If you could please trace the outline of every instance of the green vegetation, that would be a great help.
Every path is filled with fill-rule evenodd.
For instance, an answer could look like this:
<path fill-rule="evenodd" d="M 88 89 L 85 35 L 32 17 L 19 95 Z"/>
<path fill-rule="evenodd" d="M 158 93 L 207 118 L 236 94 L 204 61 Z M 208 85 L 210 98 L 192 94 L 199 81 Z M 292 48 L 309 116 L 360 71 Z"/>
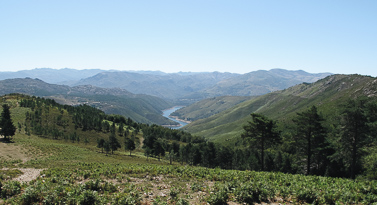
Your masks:
<path fill-rule="evenodd" d="M 261 171 L 265 170 L 264 161 L 265 163 L 265 157 L 264 153 L 267 148 L 279 142 L 280 138 L 279 134 L 280 134 L 277 130 L 276 126 L 276 122 L 273 121 L 260 114 L 252 113 L 251 116 L 253 120 L 247 125 L 243 127 L 245 131 L 242 135 L 242 137 L 247 139 L 251 145 L 256 147 L 260 150 L 261 162 Z"/>
<path fill-rule="evenodd" d="M 192 104 L 186 107 L 180 109 L 172 113 L 171 115 L 180 118 L 178 119 L 182 119 L 190 121 L 195 121 L 201 119 L 207 118 L 211 116 L 221 112 L 234 106 L 240 103 L 253 98 L 254 97 L 246 96 L 223 96 L 219 97 L 209 98 Z"/>
<path fill-rule="evenodd" d="M 3 104 L 3 109 L 1 114 L 0 123 L 0 135 L 4 136 L 4 140 L 8 141 L 11 140 L 7 137 L 11 137 L 14 136 L 16 129 L 16 128 L 13 124 L 10 114 L 9 107 L 7 104 Z"/>
<path fill-rule="evenodd" d="M 305 83 L 294 86 L 281 91 L 278 91 L 257 97 L 239 104 L 222 112 L 207 118 L 195 121 L 185 126 L 183 129 L 195 135 L 202 136 L 209 140 L 229 145 L 229 141 L 234 142 L 238 142 L 243 131 L 243 127 L 250 119 L 250 113 L 260 113 L 274 120 L 279 120 L 279 124 L 293 124 L 292 120 L 296 115 L 297 112 L 302 112 L 314 105 L 318 108 L 318 112 L 322 114 L 328 124 L 332 124 L 336 123 L 341 112 L 341 105 L 349 99 L 353 99 L 364 96 L 371 97 L 376 96 L 377 84 L 376 78 L 366 76 L 354 75 L 333 75 L 310 84 Z"/>
<path fill-rule="evenodd" d="M 134 94 L 122 89 L 116 88 L 101 88 L 88 85 L 84 85 L 72 87 L 61 85 L 49 84 L 37 79 L 26 78 L 24 79 L 18 78 L 20 79 L 9 79 L 0 81 L 0 95 L 8 94 L 16 92 L 53 99 L 61 104 L 74 105 L 86 104 L 97 108 L 108 114 L 116 114 L 125 116 L 132 119 L 137 122 L 151 124 L 177 125 L 177 123 L 162 116 L 162 110 L 172 107 L 172 104 L 160 98 L 153 96 L 138 94 Z"/>
<path fill-rule="evenodd" d="M 0 176 L 1 198 L 0 203 L 17 204 L 206 204 L 224 204 L 231 202 L 251 204 L 265 202 L 272 202 L 292 204 L 368 204 L 377 203 L 377 183 L 375 179 L 375 159 L 377 151 L 371 134 L 376 128 L 375 124 L 376 102 L 371 96 L 368 100 L 358 99 L 341 105 L 338 125 L 335 119 L 328 119 L 328 113 L 322 113 L 320 107 L 306 107 L 285 120 L 271 119 L 260 113 L 251 115 L 253 121 L 240 132 L 246 131 L 245 138 L 251 140 L 255 147 L 241 146 L 242 141 L 236 146 L 226 146 L 209 141 L 181 130 L 173 130 L 156 125 L 142 124 L 118 115 L 107 115 L 102 111 L 86 105 L 73 107 L 59 104 L 52 100 L 20 95 L 3 96 L 3 103 L 9 106 L 12 120 L 18 129 L 15 134 L 14 143 L 3 143 L 12 159 L 0 158 L 3 171 Z M 352 145 L 346 137 L 356 132 L 346 123 L 351 121 L 352 113 L 360 113 L 365 121 L 365 134 L 358 132 L 362 140 L 356 145 L 355 169 L 352 164 L 353 158 L 340 158 Z M 38 177 L 26 181 L 21 177 L 24 171 L 42 169 Z M 357 174 L 356 180 L 318 176 L 313 175 L 353 177 L 353 173 Z M 306 173 L 312 175 L 306 176 L 296 173 Z M 348 154 L 353 157 L 353 149 Z M 326 136 L 321 132 L 322 126 Z M 261 169 L 269 172 L 259 172 Z"/>

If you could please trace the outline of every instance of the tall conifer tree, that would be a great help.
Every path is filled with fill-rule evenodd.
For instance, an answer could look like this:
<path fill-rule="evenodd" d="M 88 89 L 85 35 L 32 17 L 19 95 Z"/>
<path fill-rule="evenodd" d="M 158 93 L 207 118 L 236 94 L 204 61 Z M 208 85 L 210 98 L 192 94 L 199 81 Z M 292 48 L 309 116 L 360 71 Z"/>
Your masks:
<path fill-rule="evenodd" d="M 304 152 L 306 155 L 306 173 L 308 176 L 311 172 L 311 168 L 313 159 L 313 156 L 318 158 L 327 157 L 325 156 L 321 156 L 323 153 L 320 151 L 327 146 L 325 144 L 326 131 L 322 123 L 324 120 L 318 113 L 316 106 L 313 106 L 306 111 L 299 113 L 297 113 L 297 117 L 293 120 L 296 125 L 296 140 L 299 146 L 306 147 Z"/>
<path fill-rule="evenodd" d="M 264 152 L 266 148 L 270 145 L 275 144 L 280 139 L 280 135 L 277 129 L 275 121 L 269 119 L 265 116 L 260 114 L 254 113 L 251 114 L 253 120 L 248 122 L 248 125 L 244 126 L 244 133 L 242 134 L 242 138 L 250 140 L 250 144 L 255 145 L 257 146 L 260 151 L 261 157 L 261 168 L 262 172 L 265 168 L 264 163 Z"/>
<path fill-rule="evenodd" d="M 0 135 L 3 135 L 6 141 L 7 140 L 11 140 L 7 138 L 10 137 L 14 136 L 16 131 L 16 127 L 13 124 L 10 114 L 10 109 L 8 105 L 7 104 L 3 104 L 3 110 L 1 114 L 0 125 L 1 130 L 0 131 Z"/>

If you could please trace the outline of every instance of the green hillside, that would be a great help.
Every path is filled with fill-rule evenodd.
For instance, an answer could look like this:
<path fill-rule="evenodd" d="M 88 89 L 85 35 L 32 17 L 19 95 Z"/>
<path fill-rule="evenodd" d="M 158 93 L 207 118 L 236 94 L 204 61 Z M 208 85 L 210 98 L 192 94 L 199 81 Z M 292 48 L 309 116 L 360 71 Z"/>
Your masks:
<path fill-rule="evenodd" d="M 355 180 L 316 176 L 305 176 L 297 174 L 286 174 L 277 172 L 238 171 L 232 168 L 239 149 L 233 152 L 225 147 L 211 144 L 181 131 L 137 123 L 121 116 L 107 115 L 103 112 L 89 106 L 75 106 L 61 105 L 52 100 L 20 95 L 2 96 L 2 104 L 6 104 L 10 107 L 11 117 L 17 130 L 10 143 L 0 137 L 0 204 L 173 204 L 279 204 L 372 204 L 377 202 L 377 180 Z M 159 160 L 162 155 L 151 157 L 147 148 L 141 148 L 156 135 L 159 142 L 165 142 L 163 149 L 166 156 Z M 113 134 L 123 147 L 113 151 L 98 147 L 100 139 L 109 140 Z M 136 149 L 131 153 L 124 148 L 125 139 L 135 139 Z M 246 159 L 241 164 L 255 164 L 254 158 Z M 179 146 L 179 155 L 174 154 L 174 142 Z M 216 151 L 215 155 L 204 154 L 212 148 Z M 226 167 L 231 170 L 209 168 L 211 164 L 216 167 Z M 208 157 L 198 164 L 194 162 L 203 157 Z M 224 164 L 212 164 L 218 160 Z M 190 166 L 192 164 L 206 167 Z M 168 162 L 172 157 L 174 162 Z M 172 151 L 168 152 L 169 145 Z"/>
<path fill-rule="evenodd" d="M 132 118 L 134 120 L 141 123 L 165 125 L 176 125 L 177 123 L 162 116 L 162 110 L 172 107 L 173 105 L 169 102 L 157 97 L 148 95 L 131 93 L 126 90 L 118 88 L 101 88 L 90 85 L 84 85 L 72 87 L 62 85 L 48 84 L 38 79 L 24 78 L 19 78 L 17 79 L 9 79 L 0 81 L 0 95 L 15 93 L 20 93 L 53 99 L 62 104 L 75 105 L 86 104 L 100 109 L 108 114 L 117 114 Z"/>
<path fill-rule="evenodd" d="M 246 96 L 220 96 L 222 97 L 218 97 L 210 98 L 206 99 L 190 105 L 186 107 L 180 109 L 172 113 L 171 115 L 174 116 L 178 117 L 180 119 L 191 121 L 195 121 L 201 119 L 207 118 L 218 113 L 219 113 L 240 103 L 250 99 L 254 97 Z"/>
<path fill-rule="evenodd" d="M 317 106 L 319 111 L 329 120 L 337 120 L 333 117 L 336 116 L 340 105 L 344 103 L 347 99 L 354 99 L 361 96 L 374 97 L 377 95 L 377 82 L 376 78 L 358 75 L 332 75 L 313 83 L 303 83 L 284 90 L 271 93 L 246 101 L 215 115 L 208 118 L 195 121 L 184 127 L 184 130 L 188 131 L 193 134 L 203 136 L 212 141 L 219 142 L 225 142 L 231 139 L 239 139 L 243 131 L 242 127 L 250 120 L 250 114 L 254 112 L 263 114 L 274 120 L 278 120 L 282 123 L 289 122 L 292 117 L 313 105 Z"/>

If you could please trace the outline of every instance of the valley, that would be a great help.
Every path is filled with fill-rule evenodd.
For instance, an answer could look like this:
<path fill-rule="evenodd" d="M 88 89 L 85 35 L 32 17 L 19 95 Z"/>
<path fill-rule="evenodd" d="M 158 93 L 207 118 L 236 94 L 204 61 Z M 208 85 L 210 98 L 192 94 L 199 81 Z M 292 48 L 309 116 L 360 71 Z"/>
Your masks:
<path fill-rule="evenodd" d="M 0 205 L 349 205 L 377 205 L 377 0 L 355 1 L 173 1 L 87 1 L 67 0 L 63 1 L 1 1 L 0 8 L 1 25 L 0 68 Z"/>
<path fill-rule="evenodd" d="M 4 138 L 1 142 L 6 153 L 0 152 L 1 203 L 63 203 L 84 204 L 88 201 L 100 204 L 235 204 L 274 203 L 294 204 L 377 203 L 376 179 L 374 162 L 377 158 L 377 148 L 374 134 L 377 124 L 375 116 L 377 105 L 377 80 L 373 77 L 357 75 L 331 75 L 310 83 L 304 82 L 279 90 L 256 96 L 214 96 L 180 106 L 176 106 L 183 98 L 173 100 L 145 94 L 135 94 L 121 88 L 102 88 L 91 85 L 81 85 L 73 86 L 50 84 L 37 79 L 25 78 L 0 81 L 3 104 L 9 106 L 17 131 L 9 142 Z M 355 163 L 351 164 L 352 154 L 345 133 L 352 124 L 346 124 L 346 116 L 361 109 L 365 128 L 356 151 Z M 276 140 L 261 146 L 260 137 L 257 130 L 247 133 L 247 129 L 256 129 L 262 127 L 270 127 Z M 314 124 L 321 133 L 311 136 L 311 154 L 306 153 L 307 139 L 301 126 Z M 29 182 L 19 180 L 28 174 L 29 169 L 41 171 Z M 254 126 L 258 122 L 266 122 L 269 126 Z M 177 118 L 191 122 L 183 126 Z M 316 117 L 304 118 L 309 114 Z"/>
<path fill-rule="evenodd" d="M 54 101 L 20 95 L 7 95 L 2 98 L 3 102 L 11 106 L 11 114 L 15 124 L 21 124 L 10 143 L 0 142 L 2 146 L 6 146 L 13 158 L 0 157 L 0 184 L 1 190 L 0 203 L 11 204 L 51 203 L 96 204 L 227 204 L 279 204 L 310 204 L 355 203 L 377 203 L 376 188 L 377 181 L 359 179 L 355 181 L 350 179 L 286 173 L 249 170 L 235 170 L 237 164 L 228 164 L 228 154 L 232 155 L 231 161 L 237 162 L 237 156 L 227 147 L 215 146 L 215 156 L 211 152 L 203 152 L 213 145 L 182 131 L 136 123 L 118 116 L 109 116 L 98 110 L 87 106 L 74 107 L 56 104 Z M 145 146 L 157 135 L 156 143 L 166 143 L 174 150 L 175 144 L 180 143 L 177 154 L 157 154 L 156 144 L 152 154 Z M 122 143 L 122 149 L 101 147 L 99 139 L 109 140 L 112 136 Z M 194 154 L 199 146 L 204 146 L 202 157 L 210 160 L 196 164 Z M 125 142 L 135 139 L 136 148 L 130 153 Z M 102 117 L 101 129 L 97 128 L 95 122 Z M 220 168 L 213 168 L 213 163 L 219 163 Z M 189 146 L 194 151 L 184 152 Z M 254 164 L 253 160 L 248 159 L 246 163 Z M 90 112 L 91 118 L 84 117 Z M 32 176 L 30 170 L 37 175 Z"/>

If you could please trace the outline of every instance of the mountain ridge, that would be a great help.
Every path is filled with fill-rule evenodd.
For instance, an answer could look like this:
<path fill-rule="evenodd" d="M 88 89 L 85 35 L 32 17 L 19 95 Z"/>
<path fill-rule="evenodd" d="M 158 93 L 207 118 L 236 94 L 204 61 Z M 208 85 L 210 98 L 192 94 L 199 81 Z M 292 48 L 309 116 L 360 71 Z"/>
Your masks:
<path fill-rule="evenodd" d="M 208 98 L 222 96 L 256 96 L 283 89 L 304 82 L 314 82 L 320 78 L 330 75 L 330 73 L 324 73 L 314 74 L 299 70 L 295 71 L 282 69 L 258 70 L 243 74 L 224 72 L 188 72 L 166 73 L 159 71 L 127 71 L 107 70 L 93 69 L 79 70 L 67 68 L 62 69 L 40 68 L 39 69 L 16 71 L 18 72 L 0 72 L 0 80 L 15 78 L 38 78 L 48 83 L 73 86 L 84 85 L 91 85 L 104 88 L 122 88 L 136 94 L 145 94 L 159 97 L 182 105 L 186 105 Z"/>
<path fill-rule="evenodd" d="M 39 79 L 23 78 L 18 78 L 14 79 L 9 79 L 0 81 L 0 95 L 3 95 L 13 93 L 19 93 L 44 97 L 51 98 L 55 100 L 59 103 L 71 105 L 87 104 L 98 108 L 104 111 L 108 114 L 119 114 L 134 119 L 135 121 L 150 124 L 170 124 L 175 125 L 176 123 L 162 116 L 161 110 L 166 109 L 172 106 L 172 104 L 164 100 L 157 97 L 141 94 L 134 94 L 126 90 L 118 88 L 113 88 L 109 89 L 96 87 L 91 85 L 84 85 L 71 87 L 66 85 L 49 84 Z"/>
<path fill-rule="evenodd" d="M 244 74 L 222 73 L 218 72 L 204 73 L 187 73 L 183 74 L 175 73 L 163 75 L 156 75 L 132 73 L 126 71 L 118 72 L 104 72 L 88 78 L 80 80 L 76 85 L 90 84 L 101 87 L 117 87 L 124 88 L 134 93 L 142 93 L 156 96 L 170 100 L 175 101 L 179 104 L 189 104 L 207 98 L 222 96 L 255 96 L 264 94 L 278 90 L 284 89 L 303 82 L 314 82 L 319 79 L 330 75 L 330 73 L 311 74 L 301 70 L 297 71 L 292 71 L 281 69 L 272 69 L 268 71 L 260 70 Z"/>
<path fill-rule="evenodd" d="M 204 119 L 197 120 L 184 127 L 183 129 L 193 134 L 203 136 L 211 140 L 224 142 L 231 139 L 239 138 L 243 130 L 242 126 L 245 125 L 250 118 L 250 114 L 256 112 L 265 115 L 273 120 L 289 121 L 297 112 L 301 112 L 309 107 L 313 105 L 317 106 L 319 111 L 331 120 L 335 120 L 334 118 L 339 110 L 339 105 L 343 103 L 348 99 L 361 96 L 368 97 L 377 97 L 377 79 L 369 76 L 353 75 L 338 75 L 329 76 L 313 83 L 304 83 L 282 90 L 266 94 L 241 103 L 217 114 Z"/>

